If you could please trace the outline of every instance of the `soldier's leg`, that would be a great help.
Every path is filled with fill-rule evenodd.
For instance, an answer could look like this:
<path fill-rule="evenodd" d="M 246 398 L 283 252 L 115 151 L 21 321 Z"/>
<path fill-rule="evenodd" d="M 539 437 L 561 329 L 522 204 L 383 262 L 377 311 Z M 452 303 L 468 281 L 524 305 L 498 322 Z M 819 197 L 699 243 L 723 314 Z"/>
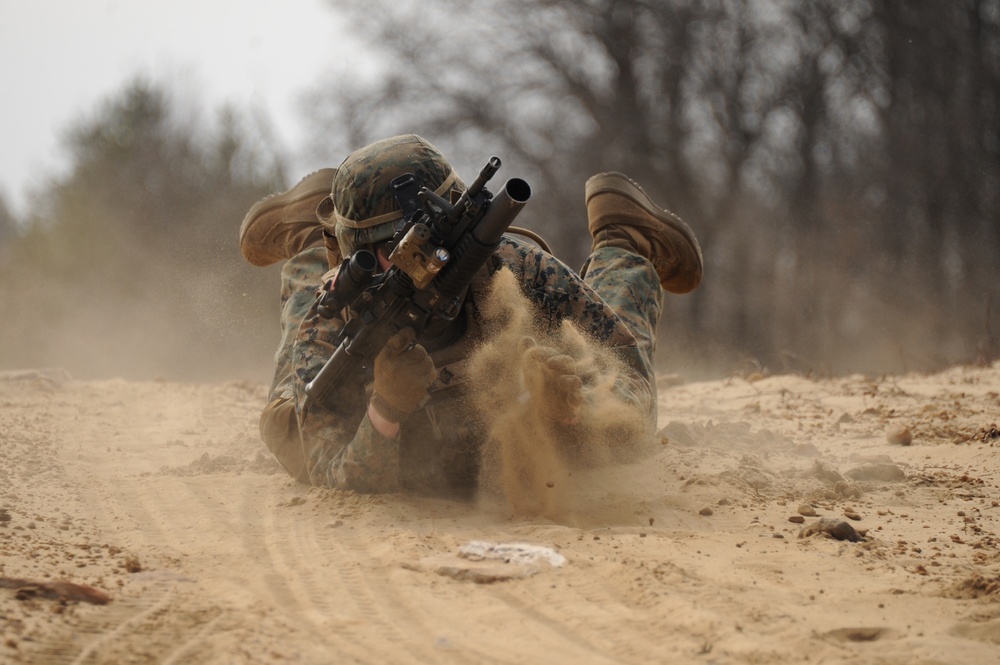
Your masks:
<path fill-rule="evenodd" d="M 327 252 L 324 246 L 316 246 L 299 253 L 287 261 L 282 269 L 281 304 L 281 322 L 282 336 L 275 358 L 275 372 L 269 396 L 269 402 L 262 413 L 259 424 L 261 437 L 264 443 L 288 472 L 302 482 L 309 482 L 294 405 L 293 384 L 294 377 L 293 348 L 301 323 L 314 301 L 323 276 L 328 270 Z"/>
<path fill-rule="evenodd" d="M 325 234 L 321 221 L 332 211 L 332 203 L 329 199 L 336 168 L 325 168 L 309 174 L 287 191 L 265 197 L 252 206 L 242 222 L 240 230 L 240 247 L 245 260 L 256 266 L 267 266 L 290 258 L 306 248 L 324 244 L 330 245 L 335 255 L 331 257 L 331 263 L 339 263 L 339 250 L 336 246 L 336 239 L 330 234 Z"/>
<path fill-rule="evenodd" d="M 602 247 L 594 250 L 581 271 L 584 281 L 593 288 L 626 326 L 635 337 L 645 377 L 655 389 L 653 360 L 656 342 L 656 329 L 662 307 L 662 293 L 656 273 L 650 261 L 631 251 L 615 247 Z"/>
<path fill-rule="evenodd" d="M 326 168 L 308 175 L 287 191 L 263 199 L 250 208 L 240 227 L 240 245 L 242 254 L 252 265 L 265 266 L 287 259 L 282 269 L 281 298 L 281 341 L 275 356 L 276 367 L 267 405 L 262 412 L 259 424 L 261 438 L 289 474 L 303 482 L 309 482 L 299 432 L 292 391 L 293 370 L 292 347 L 301 322 L 315 298 L 315 293 L 324 273 L 341 260 L 334 234 L 326 232 L 323 223 L 336 169 Z"/>
<path fill-rule="evenodd" d="M 586 182 L 585 191 L 589 228 L 594 239 L 593 251 L 581 271 L 584 278 L 627 325 L 635 336 L 651 385 L 655 386 L 653 367 L 656 328 L 662 307 L 662 289 L 675 293 L 687 293 L 697 287 L 701 280 L 703 267 L 701 250 L 691 229 L 676 215 L 657 206 L 636 183 L 620 173 L 605 173 L 594 176 Z"/>

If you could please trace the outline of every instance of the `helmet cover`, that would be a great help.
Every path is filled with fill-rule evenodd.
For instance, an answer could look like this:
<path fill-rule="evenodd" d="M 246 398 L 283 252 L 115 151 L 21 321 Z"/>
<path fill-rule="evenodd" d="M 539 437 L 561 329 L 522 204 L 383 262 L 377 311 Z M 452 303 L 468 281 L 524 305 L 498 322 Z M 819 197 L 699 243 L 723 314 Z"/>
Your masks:
<path fill-rule="evenodd" d="M 356 248 L 386 240 L 392 237 L 401 222 L 403 215 L 390 184 L 394 178 L 411 172 L 419 184 L 442 196 L 451 189 L 462 191 L 465 187 L 448 161 L 432 144 L 417 135 L 409 134 L 380 140 L 351 153 L 338 168 L 332 189 L 337 238 L 344 255 L 349 256 Z"/>

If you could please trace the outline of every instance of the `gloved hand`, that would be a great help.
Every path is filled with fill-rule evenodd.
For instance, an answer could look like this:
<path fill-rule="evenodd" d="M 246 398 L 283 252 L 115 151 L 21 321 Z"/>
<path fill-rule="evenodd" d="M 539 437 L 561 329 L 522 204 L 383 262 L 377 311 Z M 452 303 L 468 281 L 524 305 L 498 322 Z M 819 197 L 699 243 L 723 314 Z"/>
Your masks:
<path fill-rule="evenodd" d="M 552 347 L 538 346 L 533 338 L 526 337 L 521 340 L 522 364 L 525 386 L 530 394 L 532 401 L 536 403 L 542 416 L 551 421 L 562 424 L 578 424 L 584 399 L 583 390 L 583 382 L 577 371 L 576 363 L 572 357 L 560 354 Z"/>
<path fill-rule="evenodd" d="M 418 344 L 408 349 L 415 339 L 415 333 L 412 328 L 404 328 L 392 337 L 375 359 L 374 372 L 374 392 L 371 402 L 372 407 L 386 420 L 393 423 L 401 422 L 413 411 L 427 393 L 427 390 L 436 378 L 437 374 L 434 364 L 424 348 Z"/>

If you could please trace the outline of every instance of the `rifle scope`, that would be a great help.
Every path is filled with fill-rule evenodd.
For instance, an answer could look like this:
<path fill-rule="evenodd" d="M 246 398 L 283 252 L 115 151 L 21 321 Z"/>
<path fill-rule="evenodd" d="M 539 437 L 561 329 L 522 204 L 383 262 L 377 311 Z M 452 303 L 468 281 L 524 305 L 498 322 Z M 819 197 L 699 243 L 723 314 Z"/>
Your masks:
<path fill-rule="evenodd" d="M 317 312 L 324 318 L 332 318 L 340 311 L 351 304 L 369 284 L 378 265 L 377 257 L 368 250 L 361 249 L 356 251 L 346 260 L 342 262 L 337 274 L 317 307 Z"/>

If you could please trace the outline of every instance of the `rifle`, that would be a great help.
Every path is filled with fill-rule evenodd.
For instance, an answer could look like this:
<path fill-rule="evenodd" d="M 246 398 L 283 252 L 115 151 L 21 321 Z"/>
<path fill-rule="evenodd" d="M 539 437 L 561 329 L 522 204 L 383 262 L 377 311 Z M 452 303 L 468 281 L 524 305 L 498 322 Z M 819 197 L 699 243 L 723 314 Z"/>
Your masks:
<path fill-rule="evenodd" d="M 530 185 L 520 178 L 509 178 L 495 197 L 484 187 L 502 165 L 500 159 L 493 156 L 472 184 L 453 205 L 419 183 L 412 174 L 403 174 L 389 183 L 403 213 L 403 223 L 387 244 L 388 258 L 393 265 L 383 273 L 376 274 L 378 260 L 372 252 L 365 249 L 358 250 L 342 262 L 334 279 L 327 282 L 318 299 L 317 312 L 326 319 L 347 308 L 350 316 L 336 341 L 336 350 L 305 388 L 307 398 L 334 410 L 331 394 L 347 377 L 363 376 L 360 370 L 369 367 L 390 338 L 405 327 L 414 328 L 416 344 L 431 319 L 453 320 L 459 315 L 467 287 L 498 246 L 501 238 L 530 197 Z"/>

